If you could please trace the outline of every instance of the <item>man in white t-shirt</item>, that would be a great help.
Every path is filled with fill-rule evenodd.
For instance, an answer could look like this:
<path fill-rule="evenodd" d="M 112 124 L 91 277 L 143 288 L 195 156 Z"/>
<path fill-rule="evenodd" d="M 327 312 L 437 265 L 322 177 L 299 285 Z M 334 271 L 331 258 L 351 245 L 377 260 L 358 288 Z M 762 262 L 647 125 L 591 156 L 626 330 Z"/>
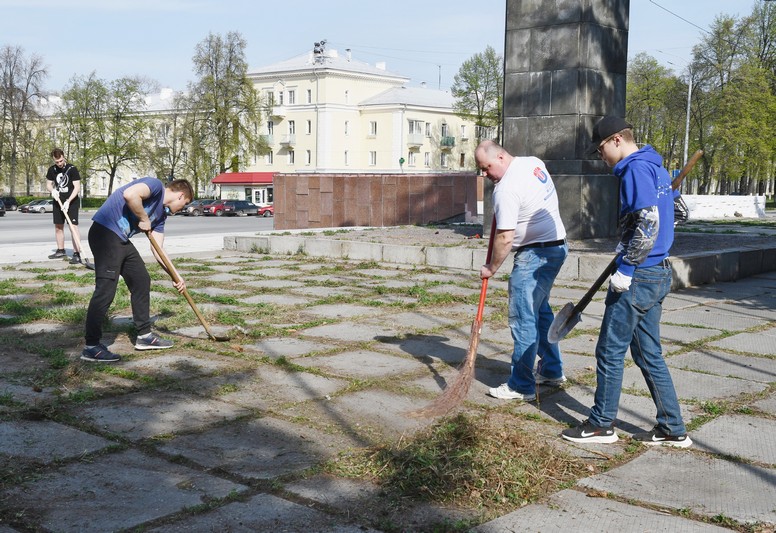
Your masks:
<path fill-rule="evenodd" d="M 482 266 L 480 276 L 485 279 L 493 276 L 511 252 L 515 252 L 514 263 L 509 282 L 509 325 L 514 343 L 511 374 L 507 382 L 488 391 L 491 396 L 501 399 L 535 400 L 537 384 L 559 386 L 566 381 L 558 345 L 548 342 L 547 333 L 554 318 L 549 302 L 550 291 L 568 253 L 565 228 L 559 214 L 558 199 L 554 184 L 543 162 L 535 157 L 514 157 L 494 141 L 482 141 L 474 153 L 479 169 L 494 183 L 493 200 L 496 228 L 490 263 Z M 540 358 L 536 371 L 533 366 L 538 353 Z"/>

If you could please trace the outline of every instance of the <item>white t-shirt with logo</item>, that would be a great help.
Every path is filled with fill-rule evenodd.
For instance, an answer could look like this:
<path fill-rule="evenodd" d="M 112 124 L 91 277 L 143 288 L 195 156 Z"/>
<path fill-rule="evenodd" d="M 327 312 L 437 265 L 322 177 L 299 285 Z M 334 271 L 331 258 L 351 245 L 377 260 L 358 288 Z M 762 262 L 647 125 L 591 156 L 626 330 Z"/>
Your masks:
<path fill-rule="evenodd" d="M 554 241 L 566 238 L 566 231 L 560 216 L 556 189 L 543 161 L 535 157 L 514 157 L 503 177 L 495 185 L 492 197 L 497 229 L 502 230 L 516 230 L 512 249 L 532 243 Z"/>

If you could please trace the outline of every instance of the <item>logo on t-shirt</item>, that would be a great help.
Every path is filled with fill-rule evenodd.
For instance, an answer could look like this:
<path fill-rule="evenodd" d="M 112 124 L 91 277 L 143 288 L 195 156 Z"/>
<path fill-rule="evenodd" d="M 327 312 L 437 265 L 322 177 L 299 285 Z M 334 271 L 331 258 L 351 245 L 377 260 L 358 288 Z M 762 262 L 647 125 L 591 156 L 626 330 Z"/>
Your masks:
<path fill-rule="evenodd" d="M 546 183 L 548 179 L 548 176 L 546 172 L 539 167 L 536 167 L 533 172 L 534 175 L 538 178 L 541 183 Z"/>

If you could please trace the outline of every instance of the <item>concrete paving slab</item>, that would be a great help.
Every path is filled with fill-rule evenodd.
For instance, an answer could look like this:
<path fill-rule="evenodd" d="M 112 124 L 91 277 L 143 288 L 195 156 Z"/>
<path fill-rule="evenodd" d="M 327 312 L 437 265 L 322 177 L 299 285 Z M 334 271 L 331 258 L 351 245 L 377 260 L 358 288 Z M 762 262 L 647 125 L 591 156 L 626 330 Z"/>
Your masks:
<path fill-rule="evenodd" d="M 359 269 L 354 272 L 358 273 L 361 276 L 365 277 L 392 278 L 390 277 L 404 276 L 405 274 L 403 271 L 395 269 L 370 268 L 366 269 Z"/>
<path fill-rule="evenodd" d="M 340 379 L 322 376 L 302 371 L 289 371 L 272 366 L 262 366 L 251 373 L 205 382 L 197 393 L 211 394 L 211 388 L 218 395 L 218 399 L 253 409 L 267 409 L 275 405 L 319 399 L 325 399 L 349 385 L 348 381 Z"/>
<path fill-rule="evenodd" d="M 743 379 L 767 383 L 776 381 L 776 359 L 742 356 L 714 350 L 699 350 L 678 355 L 667 359 L 667 363 L 670 367 L 704 372 L 722 376 L 731 376 Z"/>
<path fill-rule="evenodd" d="M 319 351 L 326 348 L 320 342 L 307 340 L 294 337 L 268 337 L 253 344 L 245 345 L 245 348 L 262 352 L 272 358 L 287 357 L 296 357 Z"/>
<path fill-rule="evenodd" d="M 776 394 L 772 394 L 771 396 L 767 398 L 754 403 L 752 406 L 769 414 L 776 415 Z"/>
<path fill-rule="evenodd" d="M 579 385 L 567 385 L 562 388 L 549 389 L 539 398 L 539 402 L 516 404 L 515 410 L 519 412 L 537 414 L 574 427 L 589 417 L 590 408 L 594 403 L 595 386 Z M 630 436 L 636 433 L 650 430 L 655 424 L 656 408 L 651 398 L 622 393 L 620 399 L 618 414 L 614 424 L 616 431 L 622 436 Z M 684 422 L 689 423 L 694 416 L 689 406 L 680 403 L 681 412 Z M 560 430 L 557 437 L 560 438 Z"/>
<path fill-rule="evenodd" d="M 47 359 L 37 354 L 31 353 L 5 345 L 0 351 L 0 357 L 2 357 L 2 368 L 0 368 L 0 375 L 11 375 L 17 373 L 25 373 L 32 372 L 39 369 L 48 368 L 49 362 Z M 0 328 L 0 334 L 5 333 L 5 328 Z"/>
<path fill-rule="evenodd" d="M 33 381 L 21 378 L 0 378 L 0 396 L 6 397 L 5 399 L 34 406 L 48 402 L 55 399 L 59 390 L 56 386 L 43 387 L 40 391 L 33 389 Z"/>
<path fill-rule="evenodd" d="M 594 356 L 595 354 L 595 348 L 598 340 L 597 336 L 587 334 L 583 334 L 572 337 L 566 337 L 559 342 L 561 353 L 573 353 L 584 354 Z"/>
<path fill-rule="evenodd" d="M 205 295 L 213 297 L 222 296 L 236 296 L 240 295 L 245 294 L 245 290 L 226 289 L 215 287 L 209 287 L 205 288 L 195 288 L 189 289 L 189 292 L 200 295 Z"/>
<path fill-rule="evenodd" d="M 307 368 L 316 368 L 328 373 L 340 376 L 366 377 L 377 378 L 418 371 L 427 366 L 414 359 L 394 356 L 367 350 L 359 350 L 357 351 L 350 351 L 334 355 L 295 359 L 294 363 Z"/>
<path fill-rule="evenodd" d="M 107 431 L 133 440 L 137 440 L 159 435 L 192 431 L 213 424 L 237 418 L 248 413 L 246 409 L 222 401 L 198 398 L 187 394 L 151 391 L 144 391 L 117 397 L 95 401 L 87 406 L 76 409 L 74 414 L 80 418 L 84 419 L 103 431 Z"/>
<path fill-rule="evenodd" d="M 469 348 L 469 339 L 456 335 L 447 335 L 443 333 L 436 334 L 409 335 L 405 337 L 395 337 L 380 339 L 380 344 L 374 346 L 374 348 L 411 355 L 421 362 L 428 363 L 438 360 L 456 366 L 464 360 Z M 487 342 L 480 341 L 478 348 L 478 355 L 481 363 L 483 358 L 490 358 L 501 349 Z"/>
<path fill-rule="evenodd" d="M 259 288 L 280 289 L 296 287 L 303 287 L 306 285 L 302 282 L 293 280 L 252 280 L 248 281 L 240 281 L 241 285 L 245 285 L 250 287 Z"/>
<path fill-rule="evenodd" d="M 666 313 L 663 313 L 663 322 L 660 326 L 660 332 L 661 342 L 692 343 L 720 335 L 723 332 L 719 329 L 715 329 L 703 327 L 695 327 L 691 325 L 680 326 L 680 325 L 667 324 L 665 319 Z"/>
<path fill-rule="evenodd" d="M 766 320 L 740 314 L 735 314 L 727 313 L 721 309 L 716 309 L 709 306 L 705 306 L 701 308 L 694 308 L 663 312 L 661 323 L 667 323 L 677 325 L 702 326 L 727 331 L 738 331 L 765 324 Z"/>
<path fill-rule="evenodd" d="M 466 298 L 479 296 L 479 290 L 472 289 L 450 284 L 427 287 L 426 291 L 433 294 L 444 294 L 453 296 Z"/>
<path fill-rule="evenodd" d="M 721 515 L 743 523 L 762 522 L 766 524 L 776 525 L 776 471 L 752 465 L 743 465 L 725 460 L 712 458 L 682 450 L 650 450 L 633 460 L 608 472 L 580 480 L 577 484 L 591 489 L 608 492 L 637 501 L 677 509 L 688 509 L 703 516 L 712 517 Z M 742 491 L 745 486 L 746 497 L 742 497 Z M 665 478 L 670 471 L 670 479 Z"/>
<path fill-rule="evenodd" d="M 776 321 L 776 295 L 769 297 L 759 297 L 756 299 L 750 299 L 739 301 L 732 303 L 718 303 L 710 304 L 709 308 L 720 311 L 724 313 L 728 313 L 732 316 L 743 316 L 770 321 Z"/>
<path fill-rule="evenodd" d="M 194 339 L 208 339 L 209 337 L 203 326 L 199 325 L 180 328 L 172 331 L 177 335 Z M 215 324 L 209 323 L 208 326 L 212 334 L 216 336 L 229 336 L 233 328 L 229 326 L 222 326 Z M 198 308 L 203 312 L 203 306 L 198 305 Z"/>
<path fill-rule="evenodd" d="M 293 293 L 299 294 L 313 298 L 328 298 L 336 296 L 351 296 L 361 293 L 361 289 L 350 286 L 306 286 L 292 289 Z"/>
<path fill-rule="evenodd" d="M 247 487 L 133 450 L 98 457 L 89 462 L 78 462 L 44 474 L 32 481 L 20 485 L 4 494 L 4 507 L 30 516 L 34 522 L 49 531 L 81 533 L 124 530 L 201 504 L 209 499 L 222 498 L 233 492 L 243 492 Z"/>
<path fill-rule="evenodd" d="M 237 281 L 246 280 L 245 276 L 228 273 L 221 273 L 217 274 L 213 274 L 205 276 L 197 276 L 197 278 L 206 281 L 216 283 L 220 283 Z"/>
<path fill-rule="evenodd" d="M 212 356 L 206 357 L 199 357 L 188 354 L 165 353 L 161 355 L 126 361 L 122 364 L 123 369 L 135 371 L 146 376 L 166 377 L 180 379 L 188 379 L 217 373 L 235 365 L 235 361 L 220 360 Z"/>
<path fill-rule="evenodd" d="M 768 356 L 773 356 L 776 352 L 776 328 L 772 328 L 754 333 L 742 333 L 714 341 L 710 343 L 711 346 L 756 354 L 760 354 Z"/>
<path fill-rule="evenodd" d="M 776 423 L 770 419 L 744 415 L 723 415 L 707 423 L 692 433 L 692 438 L 695 448 L 712 453 L 763 463 L 776 467 Z"/>
<path fill-rule="evenodd" d="M 767 388 L 766 384 L 749 381 L 741 379 L 723 377 L 697 372 L 687 371 L 671 367 L 670 372 L 678 398 L 682 400 L 697 400 L 701 401 L 735 397 L 744 394 L 750 394 L 760 392 Z M 644 392 L 649 392 L 641 371 L 635 365 L 625 369 L 622 385 L 623 389 L 633 389 Z"/>
<path fill-rule="evenodd" d="M 15 334 L 34 335 L 46 334 L 67 335 L 68 333 L 72 333 L 72 327 L 68 325 L 60 323 L 35 322 L 34 323 L 19 324 L 8 326 L 4 329 Z"/>
<path fill-rule="evenodd" d="M 344 518 L 336 518 L 306 506 L 266 494 L 259 494 L 244 502 L 232 502 L 205 515 L 196 515 L 187 517 L 173 524 L 166 524 L 160 527 L 146 530 L 150 533 L 188 533 L 195 531 L 242 533 L 265 532 L 283 532 L 294 533 L 309 532 L 313 523 L 316 532 L 327 533 L 348 533 L 375 532 L 375 530 L 356 525 L 348 524 Z"/>
<path fill-rule="evenodd" d="M 419 333 L 430 330 L 437 330 L 460 322 L 454 319 L 436 314 L 431 314 L 425 311 L 408 311 L 402 313 L 392 314 L 390 318 L 390 323 L 399 331 L 403 333 Z M 375 318 L 371 318 L 364 321 L 367 323 L 382 323 L 385 319 Z"/>
<path fill-rule="evenodd" d="M 594 531 L 604 533 L 642 533 L 646 531 L 695 532 L 723 532 L 729 530 L 714 525 L 690 520 L 661 511 L 627 504 L 601 497 L 591 497 L 580 491 L 568 489 L 550 496 L 546 503 L 533 504 L 476 527 L 473 532 L 479 533 L 528 532 L 543 531 L 550 523 L 552 531 Z"/>
<path fill-rule="evenodd" d="M 219 469 L 245 478 L 258 479 L 267 479 L 302 471 L 334 456 L 341 449 L 354 444 L 345 437 L 332 435 L 297 424 L 269 417 L 226 424 L 200 433 L 181 436 L 166 442 L 158 447 L 162 452 L 175 456 L 182 456 L 208 469 Z"/>
<path fill-rule="evenodd" d="M 256 268 L 239 272 L 246 277 L 259 276 L 267 278 L 296 278 L 300 276 L 300 272 L 288 267 L 284 268 L 268 268 L 262 263 L 260 268 Z M 256 267 L 255 263 L 253 266 Z"/>
<path fill-rule="evenodd" d="M 0 424 L 0 440 L 2 447 L 0 454 L 9 457 L 18 457 L 36 461 L 42 464 L 47 464 L 65 459 L 78 457 L 104 449 L 113 443 L 101 437 L 89 434 L 53 421 L 44 420 L 33 423 L 16 421 L 7 421 Z M 0 459 L 0 465 L 4 460 Z"/>
<path fill-rule="evenodd" d="M 238 300 L 239 302 L 251 305 L 260 304 L 281 305 L 290 306 L 308 304 L 311 300 L 300 296 L 296 296 L 285 294 L 261 294 L 239 299 Z"/>
<path fill-rule="evenodd" d="M 279 414 L 285 417 L 299 417 L 314 421 L 317 427 L 327 427 L 346 434 L 357 442 L 359 446 L 367 446 L 406 434 L 410 434 L 426 426 L 429 421 L 408 417 L 409 412 L 426 404 L 424 400 L 420 400 L 382 390 L 370 389 L 336 397 L 332 401 L 297 404 L 278 410 Z"/>
<path fill-rule="evenodd" d="M 305 308 L 305 313 L 319 316 L 327 318 L 342 318 L 365 317 L 384 314 L 386 311 L 379 307 L 366 306 L 354 304 L 347 305 L 335 304 L 326 304 L 322 305 L 313 306 Z"/>
<path fill-rule="evenodd" d="M 344 324 L 329 324 L 301 330 L 300 333 L 303 337 L 320 337 L 349 342 L 363 342 L 398 336 L 399 334 L 394 328 L 386 326 L 363 324 L 356 325 L 352 323 Z M 323 349 L 327 349 L 326 344 Z"/>

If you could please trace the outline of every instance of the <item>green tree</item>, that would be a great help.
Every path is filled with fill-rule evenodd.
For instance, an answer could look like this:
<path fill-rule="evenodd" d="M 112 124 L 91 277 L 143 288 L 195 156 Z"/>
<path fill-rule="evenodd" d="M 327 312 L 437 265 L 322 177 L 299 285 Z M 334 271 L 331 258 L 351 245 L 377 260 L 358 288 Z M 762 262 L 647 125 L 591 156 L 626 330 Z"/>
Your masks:
<path fill-rule="evenodd" d="M 460 117 L 474 122 L 476 129 L 475 133 L 477 142 L 482 140 L 484 132 L 494 128 L 497 132 L 497 140 L 502 138 L 503 81 L 503 58 L 489 45 L 484 52 L 476 54 L 464 62 L 455 76 L 451 91 L 454 98 L 453 110 Z"/>
<path fill-rule="evenodd" d="M 36 55 L 26 56 L 20 47 L 4 46 L 0 51 L 0 168 L 8 177 L 8 188 L 11 195 L 15 194 L 19 161 L 21 154 L 32 152 L 30 146 L 32 130 L 37 120 L 36 104 L 43 94 L 42 85 L 47 75 L 42 58 Z"/>
<path fill-rule="evenodd" d="M 207 141 L 198 145 L 197 149 L 211 148 L 219 172 L 238 171 L 244 167 L 248 156 L 265 150 L 266 146 L 257 132 L 261 119 L 261 100 L 252 82 L 247 78 L 247 63 L 245 57 L 246 42 L 238 32 L 230 32 L 224 37 L 212 34 L 197 45 L 193 59 L 195 72 L 199 79 L 190 86 L 190 92 L 197 108 L 194 138 L 201 138 Z"/>

